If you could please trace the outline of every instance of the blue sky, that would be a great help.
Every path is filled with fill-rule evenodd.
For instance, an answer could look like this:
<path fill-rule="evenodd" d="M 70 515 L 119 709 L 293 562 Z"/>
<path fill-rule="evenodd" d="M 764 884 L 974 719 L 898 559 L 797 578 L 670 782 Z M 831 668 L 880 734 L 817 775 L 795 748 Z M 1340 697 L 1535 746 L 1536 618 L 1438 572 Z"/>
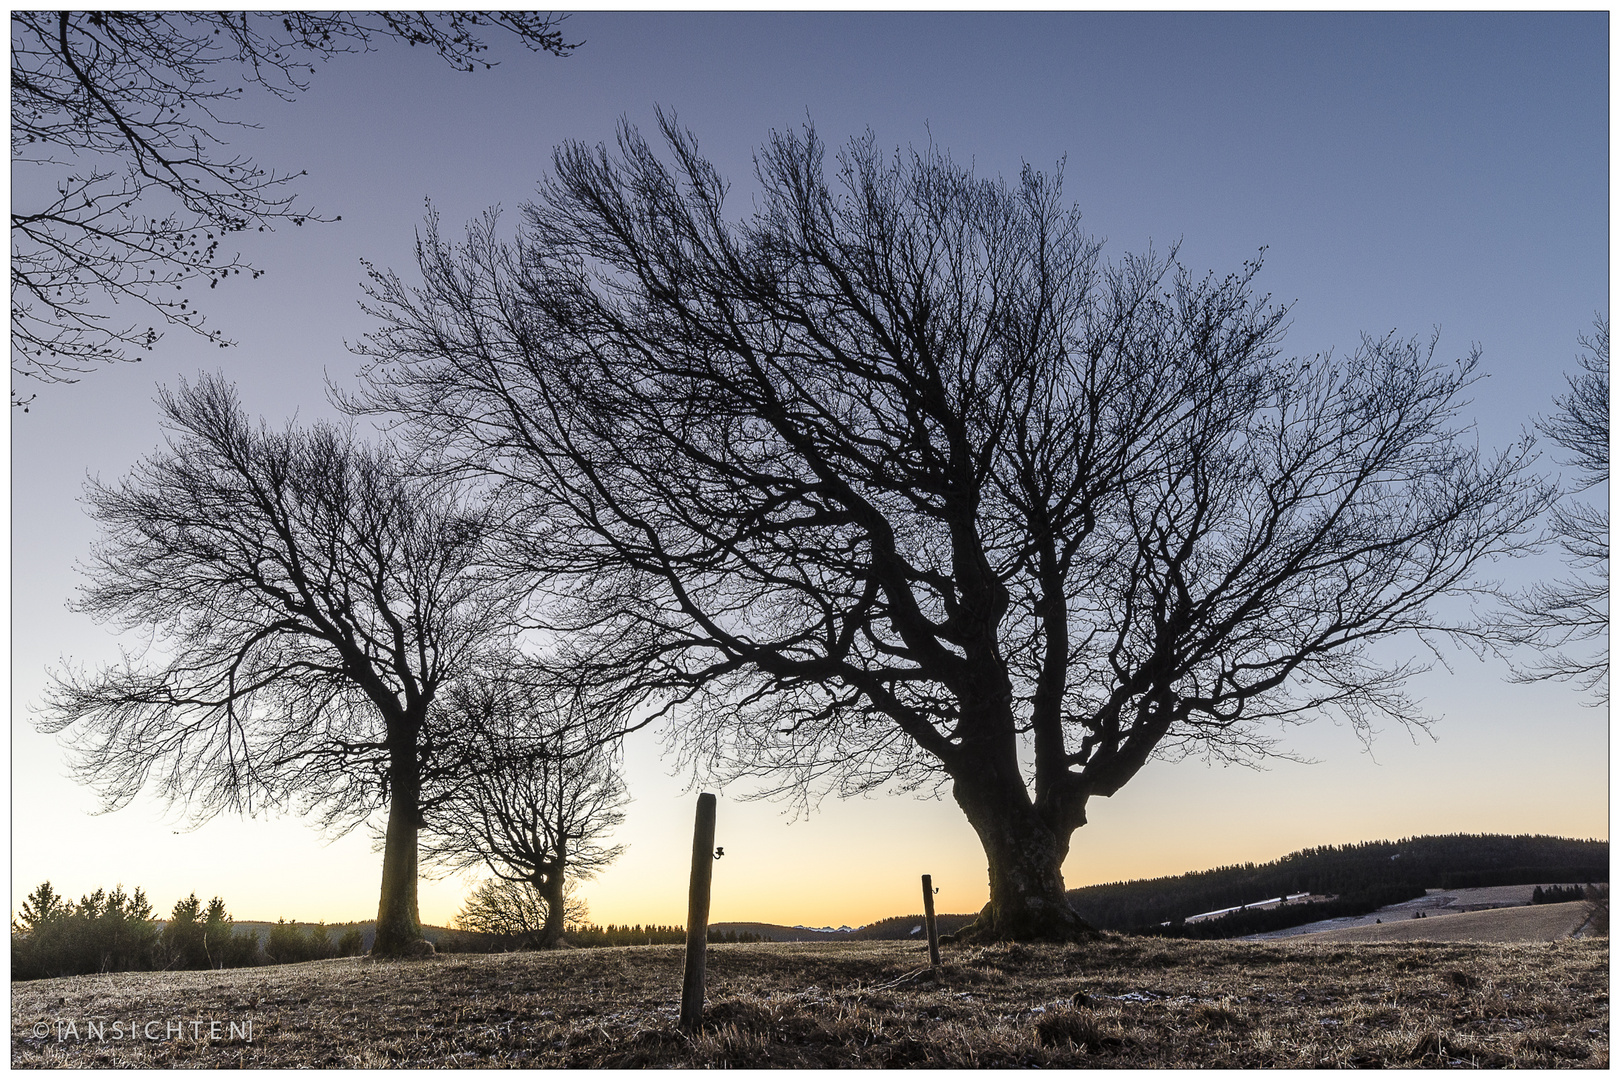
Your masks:
<path fill-rule="evenodd" d="M 654 105 L 674 110 L 730 181 L 733 214 L 751 207 L 750 155 L 772 129 L 812 123 L 830 144 L 867 130 L 896 150 L 931 140 L 986 176 L 1063 165 L 1066 192 L 1113 256 L 1177 243 L 1188 268 L 1226 273 L 1266 248 L 1260 288 L 1294 305 L 1290 350 L 1350 352 L 1363 332 L 1439 338 L 1446 357 L 1482 347 L 1484 373 L 1469 410 L 1483 445 L 1501 445 L 1550 408 L 1595 313 L 1608 314 L 1608 13 L 1549 14 L 645 14 L 580 12 L 565 25 L 586 43 L 569 59 L 527 55 L 497 42 L 498 69 L 456 73 L 422 50 L 391 47 L 319 68 L 310 92 L 291 105 L 251 94 L 236 115 L 263 126 L 229 134 L 233 147 L 275 166 L 309 171 L 299 184 L 306 205 L 343 221 L 244 237 L 241 253 L 269 273 L 207 295 L 211 324 L 241 343 L 222 351 L 171 332 L 150 358 L 42 391 L 31 413 L 13 418 L 13 896 L 48 877 L 73 894 L 117 881 L 144 885 L 162 909 L 187 892 L 223 895 L 241 917 L 366 918 L 375 913 L 378 857 L 360 835 L 329 844 L 301 822 L 215 822 L 192 834 L 150 802 L 95 818 L 92 798 L 67 782 L 60 749 L 28 722 L 48 663 L 115 656 L 116 638 L 63 607 L 94 534 L 76 499 L 86 474 L 115 477 L 158 442 L 153 387 L 215 367 L 236 381 L 249 408 L 270 418 L 330 416 L 324 381 L 346 386 L 358 364 L 346 348 L 371 326 L 359 307 L 362 259 L 409 274 L 413 236 L 430 198 L 450 228 L 498 203 L 512 220 L 562 140 L 610 141 L 621 117 L 650 130 Z M 1289 746 L 1321 763 L 1253 771 L 1155 763 L 1115 798 L 1096 803 L 1065 870 L 1070 885 L 1274 857 L 1301 846 L 1431 832 L 1495 831 L 1607 836 L 1607 717 L 1561 686 L 1508 686 L 1503 667 L 1464 656 L 1413 684 L 1437 716 L 1436 741 L 1389 731 L 1368 756 L 1349 732 L 1326 725 L 1290 736 Z M 726 790 L 719 825 L 729 856 L 717 871 L 714 917 L 852 924 L 914 908 L 917 873 L 933 872 L 945 911 L 976 909 L 985 897 L 983 853 L 954 805 L 898 799 L 833 804 L 791 825 L 775 804 L 743 803 Z M 629 854 L 585 893 L 601 921 L 680 921 L 691 797 L 645 737 L 630 747 Z M 423 918 L 443 923 L 459 904 L 463 881 L 425 887 Z M 851 856 L 870 869 L 858 891 L 837 883 Z"/>

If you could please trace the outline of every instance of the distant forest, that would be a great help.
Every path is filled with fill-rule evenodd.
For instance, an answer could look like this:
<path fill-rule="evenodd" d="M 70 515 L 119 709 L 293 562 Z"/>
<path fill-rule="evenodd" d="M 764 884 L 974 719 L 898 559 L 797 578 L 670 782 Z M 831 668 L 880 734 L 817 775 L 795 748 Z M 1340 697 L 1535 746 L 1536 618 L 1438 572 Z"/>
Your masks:
<path fill-rule="evenodd" d="M 1097 885 L 1068 891 L 1071 906 L 1097 928 L 1123 931 L 1144 930 L 1206 912 L 1303 892 L 1339 897 L 1334 911 L 1323 912 L 1327 905 L 1300 906 L 1298 923 L 1353 913 L 1351 907 L 1373 908 L 1423 894 L 1423 890 L 1563 882 L 1608 882 L 1609 852 L 1607 841 L 1579 840 L 1537 835 L 1518 836 L 1457 834 L 1304 849 L 1265 864 L 1246 863 L 1176 876 Z"/>

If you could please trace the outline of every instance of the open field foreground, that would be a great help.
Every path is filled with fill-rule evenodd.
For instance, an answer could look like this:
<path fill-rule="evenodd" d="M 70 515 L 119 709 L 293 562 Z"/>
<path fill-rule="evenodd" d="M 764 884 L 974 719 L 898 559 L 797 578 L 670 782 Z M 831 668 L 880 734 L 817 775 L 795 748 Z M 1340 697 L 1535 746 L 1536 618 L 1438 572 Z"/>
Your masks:
<path fill-rule="evenodd" d="M 907 975 L 926 971 L 924 951 L 912 943 L 711 946 L 708 1004 L 703 1032 L 691 1039 L 675 1030 L 683 949 L 666 946 L 438 958 L 401 964 L 345 960 L 231 971 L 91 976 L 13 984 L 11 1061 L 14 1066 L 325 1067 L 484 1066 L 561 1067 L 1197 1066 L 1606 1067 L 1609 1060 L 1608 940 L 1602 939 L 1510 944 L 1440 943 L 1361 944 L 1196 942 L 1109 937 L 1091 946 L 948 946 L 939 980 Z M 252 1020 L 251 1040 L 232 1036 L 230 1026 Z M 118 1029 L 159 1036 L 112 1039 Z M 105 1039 L 93 1038 L 85 1021 L 103 1025 Z"/>

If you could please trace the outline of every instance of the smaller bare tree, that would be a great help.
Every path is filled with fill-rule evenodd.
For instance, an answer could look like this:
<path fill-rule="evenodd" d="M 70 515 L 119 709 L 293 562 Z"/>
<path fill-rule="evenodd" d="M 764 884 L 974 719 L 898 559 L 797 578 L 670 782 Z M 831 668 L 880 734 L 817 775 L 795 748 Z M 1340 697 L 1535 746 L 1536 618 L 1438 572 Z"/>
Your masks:
<path fill-rule="evenodd" d="M 531 941 L 539 948 L 558 947 L 567 923 L 568 891 L 572 883 L 592 877 L 620 855 L 624 846 L 604 844 L 603 836 L 622 821 L 627 792 L 616 767 L 617 745 L 599 723 L 589 720 L 577 701 L 540 669 L 513 660 L 493 667 L 483 678 L 460 681 L 443 699 L 442 707 L 454 717 L 446 722 L 468 736 L 479 766 L 452 780 L 437 797 L 438 809 L 423 839 L 424 859 L 458 871 L 485 865 L 499 881 L 529 888 L 542 916 Z"/>
<path fill-rule="evenodd" d="M 511 880 L 495 877 L 484 881 L 470 894 L 452 922 L 453 927 L 464 931 L 520 937 L 526 945 L 540 941 L 547 926 L 551 906 L 530 881 Z M 563 919 L 565 930 L 583 925 L 588 920 L 588 904 L 577 896 L 574 882 L 568 881 L 564 890 Z"/>
<path fill-rule="evenodd" d="M 1608 702 L 1609 520 L 1606 499 L 1594 502 L 1571 499 L 1609 482 L 1609 327 L 1607 319 L 1598 318 L 1591 335 L 1578 337 L 1580 374 L 1566 377 L 1570 392 L 1556 399 L 1559 412 L 1538 422 L 1537 428 L 1569 454 L 1560 463 L 1574 470 L 1575 479 L 1564 487 L 1564 499 L 1553 511 L 1549 527 L 1576 575 L 1535 585 L 1510 599 L 1512 611 L 1508 624 L 1517 643 L 1536 649 L 1535 661 L 1515 667 L 1515 680 L 1523 682 L 1551 679 L 1572 681 L 1598 705 Z M 1589 652 L 1577 647 L 1591 643 Z"/>
<path fill-rule="evenodd" d="M 469 769 L 468 748 L 434 703 L 442 688 L 510 638 L 519 591 L 487 572 L 488 509 L 411 477 L 400 454 L 360 442 L 352 431 L 327 425 L 279 430 L 251 423 L 228 383 L 206 377 L 160 395 L 169 441 L 117 484 L 89 483 L 86 504 L 104 531 L 76 608 L 105 622 L 151 635 L 150 651 L 96 670 L 70 668 L 56 675 L 40 720 L 43 731 L 67 733 L 78 777 L 98 790 L 107 809 L 121 808 L 147 787 L 203 820 L 222 812 L 250 814 L 299 802 L 328 825 L 346 829 L 386 808 L 387 819 L 375 954 L 402 955 L 423 951 L 417 902 L 418 832 L 438 790 Z"/>

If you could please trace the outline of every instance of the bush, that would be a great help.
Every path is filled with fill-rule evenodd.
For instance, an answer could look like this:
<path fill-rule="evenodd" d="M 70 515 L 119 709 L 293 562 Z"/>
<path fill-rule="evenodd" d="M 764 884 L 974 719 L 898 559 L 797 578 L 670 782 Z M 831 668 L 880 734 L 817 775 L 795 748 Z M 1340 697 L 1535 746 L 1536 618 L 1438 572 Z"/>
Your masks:
<path fill-rule="evenodd" d="M 58 895 L 47 880 L 29 895 L 12 927 L 13 979 L 22 979 L 133 970 L 151 970 L 158 934 L 150 903 L 138 887 L 131 896 L 118 886 L 110 893 L 98 889 L 75 904 Z"/>
<path fill-rule="evenodd" d="M 317 923 L 304 930 L 297 925 L 279 918 L 277 923 L 269 928 L 268 936 L 263 951 L 271 963 L 282 964 L 334 958 L 339 955 L 338 946 L 333 940 L 324 923 Z"/>
<path fill-rule="evenodd" d="M 207 951 L 204 944 L 206 933 L 199 900 L 194 892 L 189 897 L 176 902 L 170 916 L 159 937 L 159 962 L 164 969 L 198 969 L 209 967 Z"/>
<path fill-rule="evenodd" d="M 204 908 L 194 893 L 176 903 L 159 937 L 156 960 L 164 970 L 193 970 L 253 966 L 263 962 L 259 949 L 259 936 L 250 929 L 237 930 L 222 898 L 215 896 Z"/>
<path fill-rule="evenodd" d="M 1596 885 L 1588 884 L 1584 891 L 1584 898 L 1588 903 L 1590 912 L 1586 932 L 1588 937 L 1609 937 L 1609 887 L 1605 885 Z"/>
<path fill-rule="evenodd" d="M 235 968 L 261 965 L 268 961 L 261 951 L 260 937 L 257 932 L 248 928 L 235 929 L 220 944 L 221 961 L 217 966 Z"/>
<path fill-rule="evenodd" d="M 357 926 L 347 928 L 338 940 L 336 949 L 338 957 L 355 957 L 361 955 L 364 951 L 364 940 L 363 931 Z"/>
<path fill-rule="evenodd" d="M 526 881 L 492 878 L 479 885 L 467 898 L 462 909 L 452 918 L 452 927 L 468 933 L 516 940 L 518 947 L 529 947 L 539 939 L 547 921 L 549 904 L 534 885 Z M 571 942 L 574 931 L 583 926 L 588 915 L 588 904 L 576 894 L 575 882 L 567 881 L 564 894 L 564 931 Z"/>

